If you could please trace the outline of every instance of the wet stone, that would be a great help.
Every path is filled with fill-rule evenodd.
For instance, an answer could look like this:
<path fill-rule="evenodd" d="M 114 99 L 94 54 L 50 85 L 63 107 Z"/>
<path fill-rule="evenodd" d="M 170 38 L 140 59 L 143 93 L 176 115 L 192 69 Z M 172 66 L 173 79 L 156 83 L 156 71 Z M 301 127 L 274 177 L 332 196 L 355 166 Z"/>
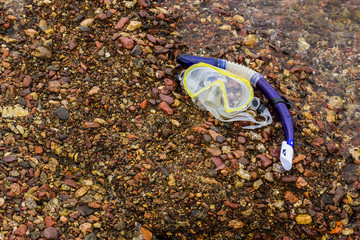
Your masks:
<path fill-rule="evenodd" d="M 198 209 L 194 210 L 191 212 L 192 216 L 193 216 L 199 219 L 204 220 L 208 215 L 209 214 L 205 213 L 202 211 Z"/>
<path fill-rule="evenodd" d="M 342 199 L 346 193 L 344 187 L 341 185 L 337 187 L 335 191 L 335 196 L 334 194 L 333 200 L 335 204 L 336 205 L 340 204 L 339 203 Z"/>
<path fill-rule="evenodd" d="M 326 205 L 333 205 L 334 203 L 331 197 L 326 194 L 323 194 L 321 198 L 321 201 Z"/>
<path fill-rule="evenodd" d="M 210 143 L 212 140 L 211 136 L 209 134 L 205 134 L 204 133 L 203 138 L 206 143 Z"/>
<path fill-rule="evenodd" d="M 135 58 L 133 62 L 135 67 L 135 68 L 140 69 L 144 66 L 144 63 L 143 59 L 139 58 Z"/>
<path fill-rule="evenodd" d="M 210 177 L 216 177 L 217 175 L 217 170 L 215 169 L 206 169 L 206 174 Z"/>
<path fill-rule="evenodd" d="M 69 112 L 67 108 L 63 107 L 59 108 L 54 111 L 54 113 L 60 120 L 68 120 L 69 118 Z"/>
<path fill-rule="evenodd" d="M 95 234 L 96 233 L 91 233 L 85 236 L 85 240 L 97 240 L 97 238 Z"/>
<path fill-rule="evenodd" d="M 138 56 L 142 54 L 142 50 L 139 45 L 137 45 L 132 49 L 131 54 L 133 56 Z"/>
<path fill-rule="evenodd" d="M 87 216 L 92 214 L 92 212 L 93 214 L 95 210 L 92 209 L 87 206 L 79 206 L 81 207 L 77 207 L 76 210 L 77 211 L 83 216 Z"/>
<path fill-rule="evenodd" d="M 58 232 L 56 228 L 54 227 L 49 227 L 45 229 L 44 228 L 43 235 L 44 237 L 49 240 L 56 240 L 58 237 Z"/>

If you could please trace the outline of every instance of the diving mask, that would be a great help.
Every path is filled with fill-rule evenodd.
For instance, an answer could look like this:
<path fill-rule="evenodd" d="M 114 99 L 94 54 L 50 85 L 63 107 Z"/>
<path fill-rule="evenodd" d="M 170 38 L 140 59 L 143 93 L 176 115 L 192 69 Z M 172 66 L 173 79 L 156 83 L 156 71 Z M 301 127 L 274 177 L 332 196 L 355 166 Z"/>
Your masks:
<path fill-rule="evenodd" d="M 265 126 L 272 122 L 272 118 L 269 111 L 261 104 L 259 99 L 254 96 L 253 88 L 248 80 L 239 77 L 225 70 L 203 63 L 199 63 L 190 67 L 185 71 L 181 73 L 180 78 L 181 83 L 188 94 L 199 108 L 208 110 L 213 116 L 224 122 L 237 121 L 247 121 L 255 123 L 255 125 L 246 126 L 245 129 L 253 129 Z M 255 119 L 256 115 L 255 109 L 265 119 L 262 121 L 258 121 Z"/>

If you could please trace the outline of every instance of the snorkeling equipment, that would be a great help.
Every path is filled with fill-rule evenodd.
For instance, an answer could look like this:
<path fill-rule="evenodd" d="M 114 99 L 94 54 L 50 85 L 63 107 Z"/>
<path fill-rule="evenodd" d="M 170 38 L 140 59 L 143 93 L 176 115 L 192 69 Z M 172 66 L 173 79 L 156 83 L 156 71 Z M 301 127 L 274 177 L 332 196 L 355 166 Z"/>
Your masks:
<path fill-rule="evenodd" d="M 189 67 L 195 64 L 200 63 L 205 63 L 219 68 L 224 69 L 243 79 L 250 81 L 251 85 L 260 90 L 265 96 L 268 100 L 270 104 L 274 107 L 279 117 L 283 127 L 286 140 L 282 142 L 280 154 L 280 160 L 284 169 L 288 171 L 291 169 L 292 165 L 294 150 L 294 131 L 292 119 L 288 108 L 290 108 L 290 104 L 286 98 L 278 94 L 265 79 L 262 75 L 242 65 L 227 61 L 224 59 L 217 59 L 205 57 L 200 57 L 194 56 L 187 54 L 183 54 L 178 57 L 176 61 L 185 67 Z"/>
<path fill-rule="evenodd" d="M 254 97 L 253 89 L 249 81 L 239 77 L 225 70 L 203 63 L 199 63 L 190 67 L 180 75 L 180 80 L 182 85 L 194 102 L 199 108 L 208 110 L 213 116 L 224 122 L 237 121 L 247 121 L 255 123 L 257 125 L 250 125 L 242 128 L 249 129 L 253 129 L 265 126 L 272 123 L 272 118 L 270 113 L 266 107 L 260 104 L 260 99 Z M 255 110 L 265 119 L 262 121 L 257 121 L 254 116 L 256 115 Z"/>

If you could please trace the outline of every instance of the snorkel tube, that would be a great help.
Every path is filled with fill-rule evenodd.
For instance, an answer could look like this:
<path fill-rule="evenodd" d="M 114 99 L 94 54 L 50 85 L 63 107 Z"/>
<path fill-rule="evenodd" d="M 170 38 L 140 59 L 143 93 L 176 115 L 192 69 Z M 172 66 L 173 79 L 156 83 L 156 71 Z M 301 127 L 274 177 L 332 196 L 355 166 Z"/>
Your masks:
<path fill-rule="evenodd" d="M 253 86 L 261 91 L 275 109 L 279 117 L 282 124 L 286 140 L 282 142 L 281 150 L 280 155 L 280 160 L 285 170 L 289 171 L 292 167 L 293 156 L 294 150 L 294 131 L 292 118 L 288 109 L 290 108 L 290 104 L 286 98 L 279 95 L 265 79 L 262 75 L 242 65 L 227 61 L 223 59 L 217 59 L 205 57 L 200 57 L 187 54 L 183 54 L 177 58 L 177 62 L 184 67 L 188 67 L 192 65 L 197 63 L 202 62 L 224 69 L 234 74 L 251 82 Z"/>

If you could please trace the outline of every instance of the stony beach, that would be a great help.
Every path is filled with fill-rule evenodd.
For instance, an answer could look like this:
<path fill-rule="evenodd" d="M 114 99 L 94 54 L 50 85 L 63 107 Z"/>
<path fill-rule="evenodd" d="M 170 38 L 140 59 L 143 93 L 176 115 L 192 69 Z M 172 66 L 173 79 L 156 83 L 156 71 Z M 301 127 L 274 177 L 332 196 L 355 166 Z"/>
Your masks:
<path fill-rule="evenodd" d="M 360 8 L 356 1 L 232 1 L 215 0 L 161 1 L 138 0 L 130 1 L 108 0 L 80 1 L 48 0 L 0 0 L 0 240 L 31 239 L 275 239 L 342 239 L 351 240 L 360 239 L 360 48 Z M 222 58 L 250 67 L 263 75 L 275 89 L 289 100 L 295 129 L 295 154 L 292 171 L 284 171 L 279 160 L 280 147 L 284 138 L 281 124 L 272 109 L 274 123 L 262 129 L 244 130 L 245 122 L 221 123 L 207 112 L 197 109 L 175 78 L 183 69 L 176 61 L 176 57 L 183 53 Z M 265 102 L 260 92 L 255 94 Z"/>

